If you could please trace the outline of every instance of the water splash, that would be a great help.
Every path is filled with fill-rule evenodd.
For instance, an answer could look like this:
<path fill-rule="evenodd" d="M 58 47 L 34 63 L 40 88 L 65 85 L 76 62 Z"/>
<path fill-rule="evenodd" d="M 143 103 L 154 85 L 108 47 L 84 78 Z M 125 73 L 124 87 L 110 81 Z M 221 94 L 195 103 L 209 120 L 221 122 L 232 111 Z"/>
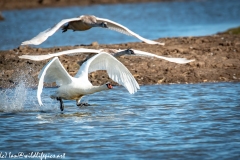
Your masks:
<path fill-rule="evenodd" d="M 36 89 L 29 88 L 32 87 L 34 83 L 34 79 L 30 76 L 32 71 L 33 72 L 37 72 L 28 66 L 25 66 L 27 67 L 23 70 L 16 68 L 16 77 L 14 81 L 16 85 L 14 88 L 0 89 L 0 112 L 26 112 L 49 110 L 56 110 L 56 101 L 50 100 L 48 104 L 45 105 L 40 107 L 37 101 L 37 93 Z M 49 95 L 42 94 L 44 95 L 41 96 L 45 96 L 49 97 Z M 24 72 L 27 71 L 28 73 Z"/>
<path fill-rule="evenodd" d="M 14 80 L 14 81 L 16 85 L 14 88 L 9 88 L 1 90 L 0 91 L 0 112 L 18 112 L 35 110 L 39 110 L 39 108 L 37 104 L 36 103 L 36 94 L 32 92 L 35 92 L 35 90 L 29 88 L 30 85 L 31 86 L 33 79 L 30 75 L 32 74 L 27 74 L 22 70 L 16 69 L 16 73 L 17 73 L 16 77 Z M 30 72 L 33 72 L 32 68 L 31 68 L 27 66 L 26 70 Z M 31 106 L 31 108 L 28 107 Z"/>
<path fill-rule="evenodd" d="M 27 98 L 27 89 L 25 85 L 24 81 L 20 81 L 20 83 L 14 88 L 10 88 L 3 90 L 0 91 L 1 96 L 0 97 L 0 111 L 7 112 L 15 112 L 22 111 L 24 109 L 24 105 Z"/>
<path fill-rule="evenodd" d="M 42 96 L 48 99 L 48 103 L 40 107 L 37 101 L 36 93 L 37 93 L 36 89 L 32 89 L 28 87 L 28 81 L 24 80 L 20 80 L 20 81 L 16 87 L 14 88 L 9 88 L 2 90 L 0 90 L 0 112 L 25 112 L 48 111 L 52 110 L 51 111 L 55 110 L 58 111 L 58 104 L 56 100 L 53 100 L 49 98 L 49 94 L 43 94 Z"/>

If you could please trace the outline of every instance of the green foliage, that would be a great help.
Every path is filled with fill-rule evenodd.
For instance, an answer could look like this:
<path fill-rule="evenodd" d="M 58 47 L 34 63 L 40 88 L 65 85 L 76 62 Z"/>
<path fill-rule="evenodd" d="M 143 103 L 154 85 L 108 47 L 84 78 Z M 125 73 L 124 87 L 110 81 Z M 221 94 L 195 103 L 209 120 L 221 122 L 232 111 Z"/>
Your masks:
<path fill-rule="evenodd" d="M 232 28 L 227 30 L 227 31 L 221 33 L 228 34 L 232 34 L 237 35 L 235 34 L 240 34 L 240 27 L 235 27 L 237 28 Z"/>

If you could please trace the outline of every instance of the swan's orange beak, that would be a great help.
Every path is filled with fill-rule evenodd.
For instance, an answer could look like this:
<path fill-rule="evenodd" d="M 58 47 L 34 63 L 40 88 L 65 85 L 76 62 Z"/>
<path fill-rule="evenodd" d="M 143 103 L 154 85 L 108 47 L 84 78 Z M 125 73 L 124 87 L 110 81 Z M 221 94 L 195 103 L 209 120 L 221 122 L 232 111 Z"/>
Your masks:
<path fill-rule="evenodd" d="M 108 82 L 107 86 L 110 90 L 111 89 L 114 87 L 109 83 Z"/>

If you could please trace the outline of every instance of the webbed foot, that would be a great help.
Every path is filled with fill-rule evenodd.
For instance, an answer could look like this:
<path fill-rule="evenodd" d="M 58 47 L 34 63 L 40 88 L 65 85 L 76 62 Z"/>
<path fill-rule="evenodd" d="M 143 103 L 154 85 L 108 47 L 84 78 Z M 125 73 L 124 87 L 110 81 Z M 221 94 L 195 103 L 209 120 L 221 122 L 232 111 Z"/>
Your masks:
<path fill-rule="evenodd" d="M 86 106 L 90 106 L 90 104 L 86 103 L 78 103 L 77 106 L 81 107 Z"/>

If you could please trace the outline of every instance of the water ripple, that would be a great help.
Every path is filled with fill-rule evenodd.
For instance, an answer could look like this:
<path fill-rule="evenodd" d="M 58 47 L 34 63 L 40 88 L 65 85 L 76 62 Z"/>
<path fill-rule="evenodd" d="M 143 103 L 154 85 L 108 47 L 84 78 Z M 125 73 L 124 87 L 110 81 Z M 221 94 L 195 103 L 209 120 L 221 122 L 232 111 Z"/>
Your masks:
<path fill-rule="evenodd" d="M 240 140 L 239 136 L 240 132 L 240 99 L 239 95 L 240 91 L 240 83 L 206 83 L 202 84 L 187 84 L 155 85 L 141 86 L 141 90 L 134 95 L 130 95 L 125 88 L 121 87 L 87 96 L 83 99 L 92 105 L 80 108 L 75 105 L 75 101 L 65 101 L 66 108 L 63 114 L 59 110 L 59 103 L 50 99 L 47 95 L 55 89 L 51 88 L 44 89 L 45 96 L 43 98 L 45 106 L 31 110 L 28 108 L 35 107 L 36 100 L 35 95 L 36 89 L 10 89 L 11 97 L 19 92 L 23 91 L 29 102 L 22 98 L 24 106 L 21 110 L 13 110 L 14 106 L 5 104 L 3 106 L 8 106 L 8 110 L 0 113 L 1 125 L 2 130 L 0 140 L 2 144 L 0 148 L 1 152 L 10 152 L 14 153 L 23 152 L 27 153 L 35 151 L 56 154 L 60 154 L 65 153 L 67 159 L 75 159 L 80 157 L 83 159 L 220 159 L 236 159 L 240 156 L 239 152 L 240 146 Z M 105 95 L 111 95 L 107 101 Z"/>

